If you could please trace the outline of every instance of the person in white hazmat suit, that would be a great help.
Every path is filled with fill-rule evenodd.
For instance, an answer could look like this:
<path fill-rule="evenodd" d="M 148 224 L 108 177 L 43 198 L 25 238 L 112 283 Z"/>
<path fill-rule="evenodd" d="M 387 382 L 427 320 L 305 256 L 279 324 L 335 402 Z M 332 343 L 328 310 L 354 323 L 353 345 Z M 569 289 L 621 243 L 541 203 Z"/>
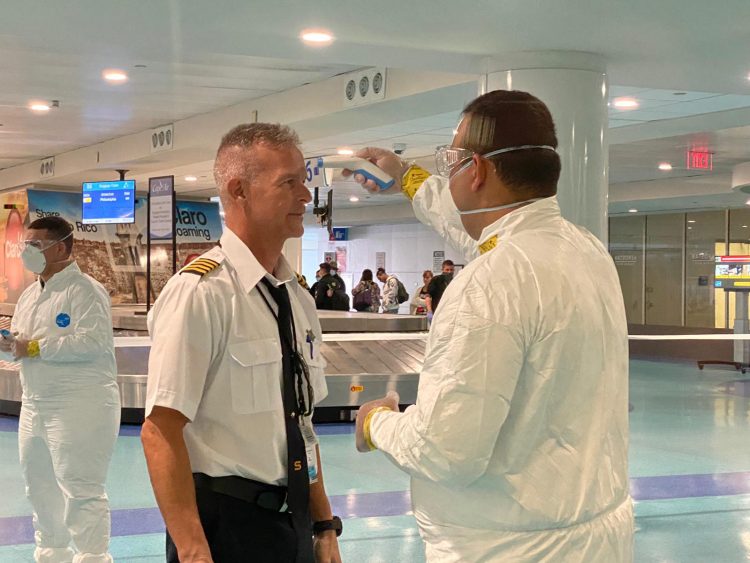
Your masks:
<path fill-rule="evenodd" d="M 545 104 L 525 92 L 495 90 L 468 104 L 451 146 L 439 148 L 436 154 L 439 177 L 405 165 L 390 152 L 369 148 L 360 153 L 396 178 L 403 178 L 402 189 L 413 199 L 414 214 L 473 259 L 446 290 L 428 336 L 416 403 L 399 414 L 397 394 L 363 405 L 358 414 L 356 440 L 359 451 L 378 449 L 411 477 L 412 503 L 429 562 L 626 562 L 632 560 L 633 519 L 627 468 L 628 428 L 628 349 L 626 320 L 618 276 L 606 248 L 590 233 L 562 218 L 556 197 L 560 166 L 553 120 Z M 373 192 L 376 185 L 359 175 L 355 179 Z"/>
<path fill-rule="evenodd" d="M 119 427 L 120 407 L 109 296 L 104 287 L 94 279 L 82 273 L 71 256 L 73 244 L 73 227 L 61 217 L 44 217 L 33 222 L 28 226 L 22 259 L 26 268 L 38 275 L 37 281 L 28 287 L 20 297 L 11 325 L 11 335 L 5 335 L 0 343 L 2 351 L 21 363 L 22 403 L 19 425 L 19 449 L 27 496 L 32 504 L 36 546 L 34 560 L 46 563 L 90 563 L 109 562 L 110 515 L 105 481 Z"/>

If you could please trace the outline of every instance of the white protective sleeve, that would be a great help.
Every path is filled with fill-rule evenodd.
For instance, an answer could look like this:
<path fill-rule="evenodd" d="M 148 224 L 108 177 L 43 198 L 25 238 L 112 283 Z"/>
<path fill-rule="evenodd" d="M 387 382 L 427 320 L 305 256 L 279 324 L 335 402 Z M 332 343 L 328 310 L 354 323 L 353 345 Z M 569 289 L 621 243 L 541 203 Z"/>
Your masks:
<path fill-rule="evenodd" d="M 431 330 L 426 360 L 420 375 L 417 403 L 402 413 L 378 413 L 372 418 L 371 435 L 374 443 L 399 467 L 413 476 L 453 486 L 466 486 L 484 474 L 496 445 L 499 433 L 508 415 L 510 405 L 523 365 L 526 336 L 516 306 L 504 308 L 499 319 L 489 312 L 486 305 L 493 298 L 510 303 L 483 284 L 465 278 L 457 299 L 441 300 L 441 314 Z"/>
<path fill-rule="evenodd" d="M 453 201 L 448 187 L 449 179 L 436 175 L 431 175 L 422 185 L 417 192 L 412 203 L 414 212 L 419 221 L 435 230 L 441 237 L 445 239 L 464 255 L 466 260 L 470 261 L 479 255 L 477 241 L 470 237 L 463 227 L 458 211 Z"/>
<path fill-rule="evenodd" d="M 96 358 L 103 354 L 113 353 L 113 334 L 110 303 L 108 298 L 103 291 L 99 291 L 94 286 L 83 284 L 77 284 L 70 289 L 70 317 L 75 320 L 74 330 L 68 335 L 57 337 L 46 337 L 39 340 L 40 356 L 43 360 L 59 362 L 80 362 Z"/>

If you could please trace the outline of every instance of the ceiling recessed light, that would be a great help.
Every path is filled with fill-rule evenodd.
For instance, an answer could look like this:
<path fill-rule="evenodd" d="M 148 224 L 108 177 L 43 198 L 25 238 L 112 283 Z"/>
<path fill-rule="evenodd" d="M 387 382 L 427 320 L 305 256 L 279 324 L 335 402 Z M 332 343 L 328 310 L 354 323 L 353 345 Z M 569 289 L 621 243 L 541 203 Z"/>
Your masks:
<path fill-rule="evenodd" d="M 637 213 L 638 211 L 639 210 L 632 208 L 634 209 L 629 209 L 628 212 L 631 213 Z"/>
<path fill-rule="evenodd" d="M 658 165 L 658 169 L 662 171 L 671 171 L 673 168 L 671 164 L 667 162 L 663 162 Z"/>
<path fill-rule="evenodd" d="M 748 228 L 748 226 L 746 225 L 742 225 L 742 228 Z"/>
<path fill-rule="evenodd" d="M 128 76 L 126 72 L 122 70 L 118 69 L 106 69 L 102 72 L 102 76 L 107 82 L 118 84 L 126 82 L 128 80 Z"/>
<path fill-rule="evenodd" d="M 692 230 L 692 227 L 688 227 L 688 230 Z"/>
<path fill-rule="evenodd" d="M 696 223 L 696 220 L 688 220 L 687 222 L 693 224 L 691 223 Z"/>
<path fill-rule="evenodd" d="M 359 201 L 359 198 L 356 196 L 351 196 L 349 199 L 350 202 L 355 203 Z"/>
<path fill-rule="evenodd" d="M 316 45 L 326 45 L 332 43 L 334 39 L 333 35 L 329 32 L 325 30 L 308 29 L 302 31 L 300 34 L 300 39 L 306 43 Z"/>
<path fill-rule="evenodd" d="M 627 97 L 622 97 L 614 99 L 613 104 L 615 108 L 622 109 L 635 109 L 639 107 L 639 103 L 636 99 Z"/>
<path fill-rule="evenodd" d="M 196 182 L 198 178 L 196 176 L 190 175 L 188 175 L 184 177 L 184 180 L 188 182 Z"/>
<path fill-rule="evenodd" d="M 750 199 L 746 201 L 746 205 L 750 205 Z"/>
<path fill-rule="evenodd" d="M 341 148 L 337 150 L 337 155 L 349 156 L 354 154 L 354 150 L 345 148 Z"/>
<path fill-rule="evenodd" d="M 45 113 L 49 111 L 51 107 L 49 103 L 43 102 L 31 102 L 28 108 L 35 112 L 41 113 Z"/>

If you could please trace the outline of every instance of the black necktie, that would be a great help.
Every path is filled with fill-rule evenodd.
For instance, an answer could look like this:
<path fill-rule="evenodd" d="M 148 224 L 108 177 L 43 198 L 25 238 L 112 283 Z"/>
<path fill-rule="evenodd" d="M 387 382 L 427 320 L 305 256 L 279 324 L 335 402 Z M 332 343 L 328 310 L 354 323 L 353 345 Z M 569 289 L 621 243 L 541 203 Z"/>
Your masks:
<path fill-rule="evenodd" d="M 262 281 L 279 308 L 276 315 L 282 350 L 283 376 L 283 403 L 287 442 L 287 460 L 288 482 L 287 504 L 290 512 L 297 537 L 298 550 L 297 562 L 309 561 L 312 554 L 312 533 L 309 512 L 309 479 L 305 444 L 298 420 L 301 415 L 295 387 L 295 364 L 296 358 L 293 329 L 291 304 L 287 288 L 283 284 L 275 287 L 264 277 Z"/>

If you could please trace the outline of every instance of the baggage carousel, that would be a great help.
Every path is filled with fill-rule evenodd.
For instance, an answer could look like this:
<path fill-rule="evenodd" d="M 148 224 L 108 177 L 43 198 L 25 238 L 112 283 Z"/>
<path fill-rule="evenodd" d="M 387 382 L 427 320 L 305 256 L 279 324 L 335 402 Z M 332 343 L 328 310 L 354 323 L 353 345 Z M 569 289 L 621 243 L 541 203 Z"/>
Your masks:
<path fill-rule="evenodd" d="M 321 353 L 328 364 L 325 371 L 329 394 L 318 406 L 316 412 L 326 420 L 349 420 L 351 411 L 363 403 L 383 396 L 389 390 L 398 391 L 403 405 L 415 402 L 420 370 L 423 364 L 427 325 L 425 317 L 401 315 L 320 311 L 319 315 L 324 334 Z M 146 317 L 131 308 L 115 307 L 113 311 L 113 327 L 115 331 L 115 349 L 124 422 L 138 422 L 142 420 L 145 402 L 150 342 L 146 332 Z M 0 361 L 0 414 L 18 414 L 20 409 L 21 389 L 18 364 Z"/>

